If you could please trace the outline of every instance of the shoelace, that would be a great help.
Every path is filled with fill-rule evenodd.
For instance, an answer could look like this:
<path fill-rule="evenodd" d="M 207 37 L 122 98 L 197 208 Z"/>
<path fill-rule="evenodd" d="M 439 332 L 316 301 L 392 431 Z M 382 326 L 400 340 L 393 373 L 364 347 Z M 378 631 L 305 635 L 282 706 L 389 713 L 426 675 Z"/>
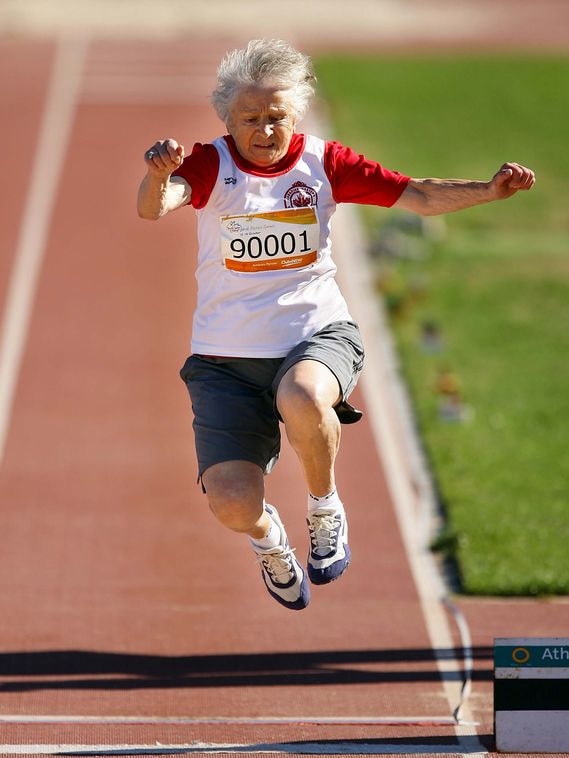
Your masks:
<path fill-rule="evenodd" d="M 336 540 L 338 533 L 338 524 L 337 517 L 331 514 L 315 514 L 308 517 L 308 524 L 311 542 L 315 553 L 327 554 L 336 547 Z"/>
<path fill-rule="evenodd" d="M 281 548 L 278 552 L 266 553 L 258 555 L 258 560 L 273 580 L 280 584 L 285 584 L 289 582 L 291 578 L 295 577 L 296 573 L 293 568 L 293 557 L 294 549 L 288 548 Z"/>

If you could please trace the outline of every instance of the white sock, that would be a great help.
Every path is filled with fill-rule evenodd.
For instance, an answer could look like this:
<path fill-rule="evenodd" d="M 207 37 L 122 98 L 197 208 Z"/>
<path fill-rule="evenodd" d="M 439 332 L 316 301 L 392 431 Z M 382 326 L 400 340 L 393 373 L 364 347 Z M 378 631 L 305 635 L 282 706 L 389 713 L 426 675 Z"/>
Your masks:
<path fill-rule="evenodd" d="M 265 550 L 279 546 L 281 543 L 281 530 L 274 520 L 269 515 L 270 523 L 269 529 L 266 535 L 260 539 L 249 538 L 254 548 L 258 548 Z"/>
<path fill-rule="evenodd" d="M 335 488 L 332 492 L 324 496 L 318 497 L 310 493 L 308 495 L 308 510 L 309 514 L 317 510 L 324 508 L 332 510 L 336 512 L 343 512 L 344 508 L 336 489 Z"/>

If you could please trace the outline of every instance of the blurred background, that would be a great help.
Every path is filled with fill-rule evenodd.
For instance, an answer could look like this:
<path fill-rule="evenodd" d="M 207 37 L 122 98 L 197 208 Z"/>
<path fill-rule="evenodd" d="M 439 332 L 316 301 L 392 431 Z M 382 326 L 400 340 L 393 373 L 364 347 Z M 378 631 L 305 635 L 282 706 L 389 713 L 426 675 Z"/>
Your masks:
<path fill-rule="evenodd" d="M 57 35 L 65 33 L 123 37 L 196 35 L 206 37 L 219 34 L 247 39 L 257 35 L 285 37 L 316 46 L 369 46 L 378 51 L 388 45 L 447 45 L 459 49 L 470 43 L 497 49 L 520 45 L 526 49 L 545 46 L 567 52 L 567 4 L 561 0 L 550 0 L 537 4 L 528 0 L 464 0 L 458 3 L 447 0 L 356 0 L 348 5 L 340 0 L 290 0 L 285 4 L 269 7 L 261 0 L 215 0 L 205 3 L 194 0 L 165 0 L 159 4 L 147 0 L 3 0 L 0 4 L 0 28 L 3 35 Z"/>

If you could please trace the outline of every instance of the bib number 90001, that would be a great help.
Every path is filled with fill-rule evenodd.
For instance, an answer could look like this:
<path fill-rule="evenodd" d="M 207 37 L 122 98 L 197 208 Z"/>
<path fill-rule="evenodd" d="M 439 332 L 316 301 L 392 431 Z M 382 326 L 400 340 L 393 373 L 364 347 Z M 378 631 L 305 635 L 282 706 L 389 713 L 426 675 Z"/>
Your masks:
<path fill-rule="evenodd" d="M 240 238 L 233 239 L 229 245 L 235 259 L 242 258 L 246 256 L 252 259 L 257 259 L 263 256 L 272 257 L 278 256 L 281 252 L 285 255 L 293 255 L 297 253 L 301 254 L 310 252 L 310 248 L 308 245 L 308 232 L 305 230 L 298 235 L 298 246 L 297 239 L 292 232 L 285 232 L 279 237 L 275 234 L 269 234 L 263 238 L 259 236 L 251 236 L 247 240 Z"/>
<path fill-rule="evenodd" d="M 239 216 L 227 216 L 221 218 L 221 243 L 223 260 L 226 268 L 236 271 L 248 273 L 305 267 L 316 261 L 319 241 L 319 224 L 314 208 L 303 208 Z"/>

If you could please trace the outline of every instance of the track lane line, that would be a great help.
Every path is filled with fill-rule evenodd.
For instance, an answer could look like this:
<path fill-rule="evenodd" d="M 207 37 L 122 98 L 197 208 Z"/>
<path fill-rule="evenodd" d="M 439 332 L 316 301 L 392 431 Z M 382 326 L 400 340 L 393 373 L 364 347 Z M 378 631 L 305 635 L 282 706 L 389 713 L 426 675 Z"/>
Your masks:
<path fill-rule="evenodd" d="M 57 715 L 17 715 L 5 714 L 0 716 L 0 723 L 13 724 L 29 724 L 130 725 L 157 725 L 161 726 L 178 725 L 306 725 L 367 725 L 390 726 L 454 726 L 457 722 L 453 716 L 344 716 L 318 716 L 312 715 L 292 717 L 270 716 L 246 717 L 212 716 L 195 717 L 131 716 Z"/>
<path fill-rule="evenodd" d="M 43 755 L 104 756 L 147 755 L 205 755 L 210 754 L 241 755 L 326 755 L 344 756 L 353 755 L 411 755 L 416 757 L 433 755 L 442 756 L 468 756 L 482 758 L 486 753 L 480 754 L 476 749 L 474 744 L 454 745 L 442 740 L 438 743 L 421 743 L 420 738 L 407 744 L 380 738 L 367 740 L 329 740 L 321 742 L 310 742 L 303 740 L 287 742 L 263 743 L 216 743 L 196 741 L 191 743 L 171 744 L 156 743 L 152 744 L 52 744 L 34 745 L 14 744 L 0 745 L 1 755 Z"/>
<path fill-rule="evenodd" d="M 0 467 L 4 459 L 14 400 L 48 236 L 52 216 L 73 125 L 87 47 L 86 39 L 65 39 L 58 41 L 37 142 L 28 192 L 24 206 L 16 252 L 8 286 L 0 336 Z"/>

